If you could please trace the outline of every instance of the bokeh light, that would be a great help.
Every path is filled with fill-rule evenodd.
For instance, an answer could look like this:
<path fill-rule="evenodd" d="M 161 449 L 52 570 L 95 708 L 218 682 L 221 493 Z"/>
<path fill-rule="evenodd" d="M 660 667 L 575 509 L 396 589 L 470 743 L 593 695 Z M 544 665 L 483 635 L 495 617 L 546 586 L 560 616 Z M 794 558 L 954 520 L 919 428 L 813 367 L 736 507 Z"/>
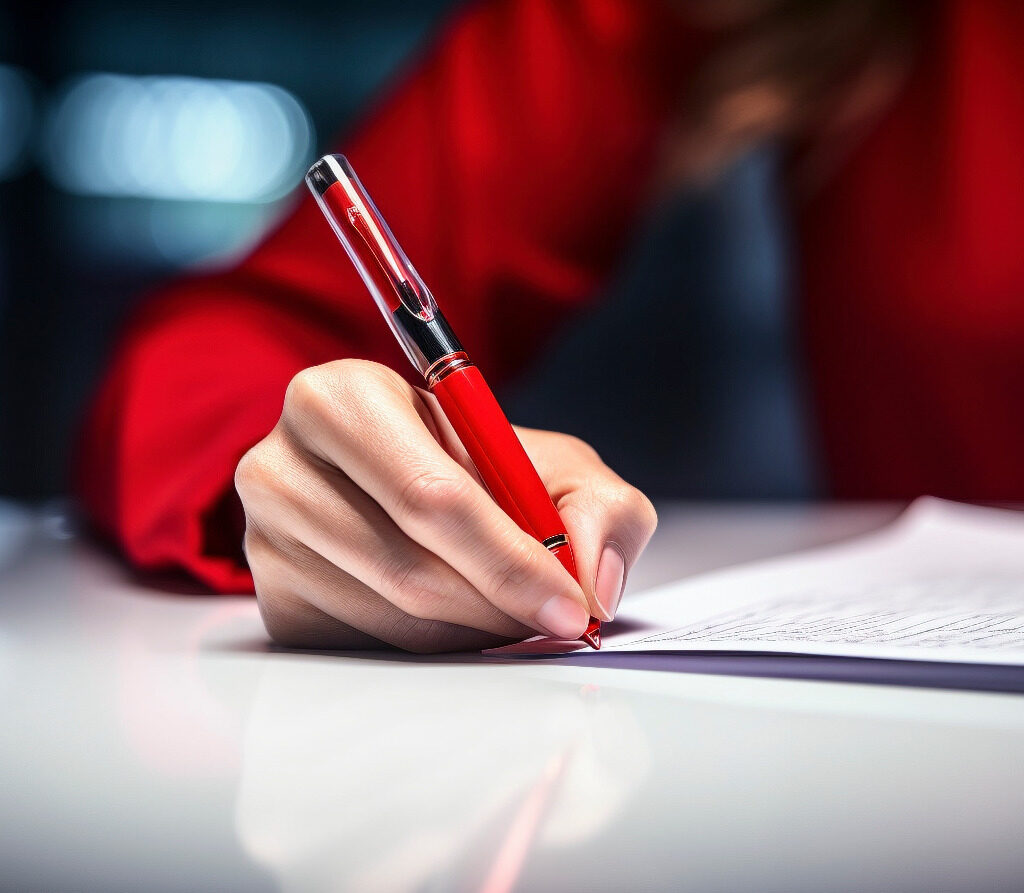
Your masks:
<path fill-rule="evenodd" d="M 309 115 L 298 99 L 275 84 L 157 76 L 139 77 L 94 72 L 74 79 L 59 91 L 45 122 L 41 161 L 48 175 L 66 191 L 87 195 L 194 201 L 263 203 L 279 199 L 295 185 L 310 160 L 315 137 Z"/>

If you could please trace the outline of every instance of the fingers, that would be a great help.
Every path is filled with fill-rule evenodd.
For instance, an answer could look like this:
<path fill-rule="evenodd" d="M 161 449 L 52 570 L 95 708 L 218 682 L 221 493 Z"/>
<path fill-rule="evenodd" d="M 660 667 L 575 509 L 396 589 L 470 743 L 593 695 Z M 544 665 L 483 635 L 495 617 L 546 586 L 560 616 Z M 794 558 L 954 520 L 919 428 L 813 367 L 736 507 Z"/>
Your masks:
<path fill-rule="evenodd" d="M 653 532 L 657 520 L 649 501 L 607 468 L 592 449 L 572 438 L 547 432 L 520 432 L 563 518 L 573 545 L 583 588 L 566 573 L 557 559 L 517 525 L 491 500 L 430 394 L 419 394 L 389 369 L 365 362 L 343 361 L 304 371 L 291 382 L 279 426 L 241 461 L 236 479 L 249 525 L 246 543 L 266 625 L 278 642 L 306 647 L 364 647 L 382 642 L 421 652 L 481 646 L 537 631 L 560 638 L 579 638 L 591 614 L 610 620 L 616 611 L 626 575 Z"/>
<path fill-rule="evenodd" d="M 290 448 L 283 438 L 272 436 L 265 443 L 259 459 L 267 467 L 264 475 L 251 467 L 244 470 L 251 521 L 267 530 L 287 531 L 287 539 L 294 540 L 350 575 L 403 612 L 415 618 L 456 623 L 510 638 L 528 637 L 532 631 L 497 609 L 464 578 L 438 557 L 405 535 L 376 502 L 339 471 Z"/>
<path fill-rule="evenodd" d="M 257 602 L 264 625 L 273 641 L 280 646 L 287 648 L 323 650 L 367 650 L 381 647 L 381 642 L 320 610 L 304 599 L 301 594 L 269 583 L 266 577 L 261 574 L 257 587 Z"/>
<path fill-rule="evenodd" d="M 268 631 L 275 642 L 286 647 L 348 649 L 378 648 L 383 643 L 418 653 L 477 650 L 507 642 L 506 638 L 453 624 L 413 617 L 403 612 L 348 574 L 300 544 L 279 544 L 252 528 L 246 535 L 246 551 L 253 569 L 260 611 Z"/>
<path fill-rule="evenodd" d="M 339 374 L 338 363 L 309 370 L 292 381 L 283 421 L 287 429 L 307 439 L 315 453 L 342 471 L 379 506 L 408 537 L 448 565 L 502 613 L 541 632 L 561 638 L 577 638 L 586 628 L 589 612 L 586 596 L 553 555 L 514 523 L 455 459 L 438 442 L 430 411 L 411 387 L 391 371 L 373 364 L 344 361 L 344 374 Z"/>
<path fill-rule="evenodd" d="M 623 480 L 603 463 L 597 453 L 582 441 L 564 435 L 528 429 L 517 429 L 525 446 L 554 499 L 572 544 L 580 580 L 594 616 L 610 621 L 616 612 L 628 572 L 647 544 L 657 525 L 657 514 L 647 497 Z"/>

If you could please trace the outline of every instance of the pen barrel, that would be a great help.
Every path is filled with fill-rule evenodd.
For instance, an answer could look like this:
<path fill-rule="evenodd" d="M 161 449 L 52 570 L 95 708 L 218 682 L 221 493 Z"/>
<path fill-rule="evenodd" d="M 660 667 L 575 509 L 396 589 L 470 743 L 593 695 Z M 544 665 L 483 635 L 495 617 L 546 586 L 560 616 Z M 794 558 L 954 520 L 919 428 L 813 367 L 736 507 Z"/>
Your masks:
<path fill-rule="evenodd" d="M 495 501 L 521 528 L 549 548 L 574 578 L 578 580 L 574 558 L 564 525 L 545 486 L 516 434 L 478 368 L 465 359 L 457 359 L 439 374 L 428 378 L 428 384 Z"/>
<path fill-rule="evenodd" d="M 414 367 L 423 375 L 497 504 L 525 531 L 540 541 L 578 582 L 578 575 L 570 543 L 558 512 L 526 452 L 479 371 L 471 364 L 425 283 L 412 266 L 348 162 L 342 155 L 326 155 L 312 165 L 306 175 L 306 184 Z M 581 639 L 595 648 L 600 648 L 600 622 L 594 618 Z"/>

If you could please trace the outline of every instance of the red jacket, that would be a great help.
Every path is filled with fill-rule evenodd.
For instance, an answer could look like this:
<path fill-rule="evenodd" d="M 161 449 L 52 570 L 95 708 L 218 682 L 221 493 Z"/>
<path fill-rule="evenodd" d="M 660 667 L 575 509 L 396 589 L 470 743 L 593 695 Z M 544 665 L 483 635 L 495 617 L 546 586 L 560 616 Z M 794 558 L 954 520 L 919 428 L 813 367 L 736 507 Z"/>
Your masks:
<path fill-rule="evenodd" d="M 800 273 L 801 330 L 811 372 L 815 414 L 833 493 L 840 497 L 908 497 L 923 493 L 978 499 L 1024 499 L 1024 53 L 1024 6 L 1013 0 L 954 0 L 939 6 L 909 80 L 872 131 L 813 200 L 795 209 Z M 619 258 L 645 192 L 645 179 L 702 45 L 662 4 L 622 0 L 503 0 L 474 6 L 451 24 L 435 47 L 342 146 L 469 349 L 487 358 L 489 377 L 508 377 L 597 292 Z M 84 506 L 138 566 L 184 568 L 218 590 L 252 589 L 240 552 L 241 518 L 231 481 L 238 458 L 275 425 L 288 379 L 305 366 L 354 355 L 407 369 L 397 347 L 312 200 L 303 194 L 292 214 L 239 266 L 226 272 L 176 282 L 146 305 L 125 334 L 87 423 L 78 479 Z"/>

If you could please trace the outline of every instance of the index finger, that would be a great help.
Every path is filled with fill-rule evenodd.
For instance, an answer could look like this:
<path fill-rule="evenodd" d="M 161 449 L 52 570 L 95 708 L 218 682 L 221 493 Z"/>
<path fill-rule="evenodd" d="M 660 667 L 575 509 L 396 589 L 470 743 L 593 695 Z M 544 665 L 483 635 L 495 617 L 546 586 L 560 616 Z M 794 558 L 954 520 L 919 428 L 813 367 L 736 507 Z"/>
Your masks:
<path fill-rule="evenodd" d="M 548 489 L 552 493 L 573 545 L 579 577 L 594 616 L 607 621 L 614 618 L 628 573 L 649 541 L 657 525 L 657 515 L 649 499 L 608 467 L 594 450 L 584 443 L 564 435 L 528 429 L 518 429 Z"/>
<path fill-rule="evenodd" d="M 379 503 L 408 536 L 444 560 L 501 611 L 543 633 L 560 638 L 578 638 L 585 630 L 590 616 L 584 592 L 551 553 L 514 523 L 465 469 L 447 453 L 427 427 L 430 410 L 411 386 L 382 366 L 349 363 L 341 375 L 335 363 L 306 372 L 307 380 L 297 379 L 290 403 L 305 441 Z"/>

